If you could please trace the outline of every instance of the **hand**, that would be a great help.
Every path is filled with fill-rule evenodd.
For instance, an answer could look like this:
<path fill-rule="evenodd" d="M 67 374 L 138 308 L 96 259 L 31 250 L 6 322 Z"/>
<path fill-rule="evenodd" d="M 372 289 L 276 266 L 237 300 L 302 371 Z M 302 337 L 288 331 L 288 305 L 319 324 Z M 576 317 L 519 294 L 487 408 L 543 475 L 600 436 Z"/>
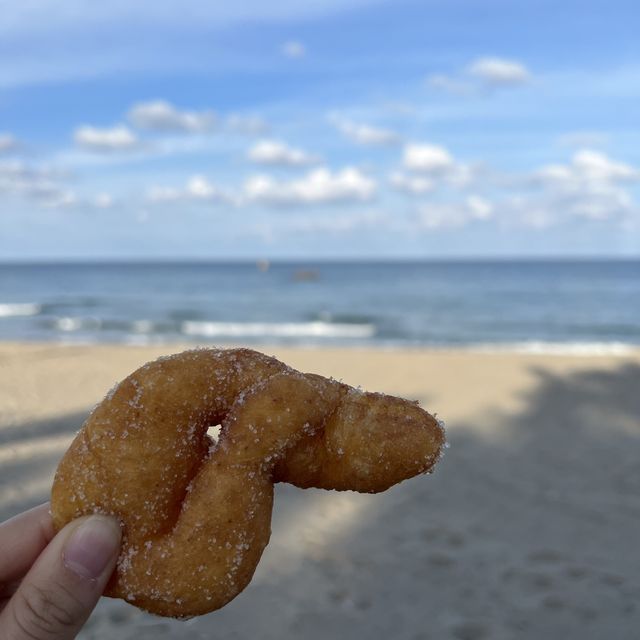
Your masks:
<path fill-rule="evenodd" d="M 64 640 L 75 638 L 97 603 L 115 566 L 119 550 L 121 531 L 116 519 L 100 515 L 84 517 L 70 523 L 55 535 L 47 503 L 21 514 L 0 525 L 0 639 L 5 640 Z"/>

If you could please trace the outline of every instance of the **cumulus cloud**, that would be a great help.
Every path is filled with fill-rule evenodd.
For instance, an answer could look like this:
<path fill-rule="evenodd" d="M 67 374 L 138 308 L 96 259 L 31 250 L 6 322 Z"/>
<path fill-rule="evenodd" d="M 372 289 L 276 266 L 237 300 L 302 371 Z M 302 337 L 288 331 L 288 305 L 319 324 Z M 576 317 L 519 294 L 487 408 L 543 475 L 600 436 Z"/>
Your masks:
<path fill-rule="evenodd" d="M 480 167 L 468 165 L 457 161 L 446 147 L 427 143 L 410 143 L 405 145 L 403 152 L 403 168 L 410 173 L 422 176 L 423 180 L 416 179 L 416 175 L 410 176 L 399 173 L 394 174 L 391 182 L 394 187 L 407 193 L 420 193 L 444 185 L 460 189 L 467 189 L 473 184 L 477 177 Z"/>
<path fill-rule="evenodd" d="M 128 120 L 136 127 L 149 130 L 168 132 L 203 133 L 210 131 L 214 126 L 216 117 L 212 110 L 194 111 L 180 110 L 170 103 L 164 100 L 155 100 L 136 104 L 131 108 L 128 114 Z"/>
<path fill-rule="evenodd" d="M 17 196 L 45 206 L 66 202 L 72 199 L 72 193 L 61 181 L 61 176 L 58 172 L 48 168 L 29 166 L 22 162 L 15 161 L 0 164 L 0 193 Z"/>
<path fill-rule="evenodd" d="M 490 86 L 508 86 L 519 85 L 525 83 L 530 79 L 531 75 L 527 68 L 523 64 L 518 61 L 495 57 L 481 57 L 471 62 L 467 69 L 468 74 L 478 79 L 482 82 Z"/>
<path fill-rule="evenodd" d="M 248 200 L 276 205 L 292 205 L 341 203 L 364 201 L 372 198 L 376 190 L 376 182 L 355 167 L 347 167 L 333 174 L 328 168 L 319 168 L 310 172 L 301 179 L 290 181 L 277 181 L 268 176 L 254 176 L 245 183 L 244 192 Z"/>
<path fill-rule="evenodd" d="M 588 149 L 584 149 L 575 153 L 568 164 L 558 164 L 546 165 L 534 173 L 531 180 L 532 185 L 542 191 L 544 197 L 548 202 L 548 209 L 555 211 L 565 211 L 573 215 L 594 220 L 605 220 L 632 214 L 637 208 L 631 195 L 624 185 L 640 182 L 640 170 L 628 164 L 613 160 L 603 153 Z"/>
<path fill-rule="evenodd" d="M 622 225 L 640 217 L 640 207 L 634 198 L 631 187 L 640 183 L 640 169 L 590 149 L 584 149 L 575 153 L 567 163 L 548 164 L 527 174 L 520 179 L 488 173 L 482 183 L 478 181 L 466 182 L 466 189 L 473 185 L 474 190 L 481 188 L 488 191 L 490 198 L 483 193 L 473 192 L 464 197 L 458 184 L 448 178 L 449 172 L 458 173 L 458 162 L 448 163 L 444 154 L 426 154 L 425 158 L 442 158 L 441 162 L 421 162 L 419 166 L 444 170 L 444 174 L 424 173 L 396 174 L 391 184 L 397 188 L 421 198 L 416 220 L 419 227 L 426 229 L 460 227 L 471 222 L 494 221 L 498 224 L 510 226 L 517 225 L 542 229 L 579 220 L 588 223 L 616 222 Z M 416 186 L 409 181 L 413 178 L 425 178 L 441 187 L 440 175 L 444 175 L 444 183 L 448 187 L 431 195 L 430 189 L 420 190 L 420 182 Z"/>
<path fill-rule="evenodd" d="M 391 130 L 375 127 L 366 124 L 353 122 L 337 118 L 331 118 L 332 122 L 343 135 L 357 144 L 375 146 L 389 146 L 397 144 L 401 142 L 401 137 L 395 132 Z"/>
<path fill-rule="evenodd" d="M 2 132 L 0 132 L 0 154 L 9 153 L 16 151 L 20 148 L 21 145 L 17 138 L 11 134 Z"/>
<path fill-rule="evenodd" d="M 414 171 L 435 174 L 440 174 L 454 168 L 454 159 L 448 150 L 441 146 L 429 144 L 422 144 L 412 143 L 405 146 L 403 154 L 403 164 L 406 169 Z"/>
<path fill-rule="evenodd" d="M 239 133 L 250 135 L 260 135 L 268 132 L 270 128 L 269 124 L 265 120 L 258 116 L 252 115 L 232 114 L 227 117 L 226 123 L 227 127 L 232 131 Z"/>
<path fill-rule="evenodd" d="M 0 195 L 12 196 L 40 207 L 52 209 L 71 208 L 88 210 L 93 209 L 106 209 L 113 205 L 113 198 L 108 193 L 100 193 L 95 196 L 82 196 L 68 186 L 69 177 L 67 173 L 54 168 L 28 165 L 22 162 L 7 162 L 0 164 Z"/>
<path fill-rule="evenodd" d="M 277 166 L 302 166 L 312 164 L 319 162 L 319 158 L 304 151 L 292 147 L 283 142 L 275 140 L 263 140 L 258 142 L 249 150 L 248 155 L 249 160 L 258 164 Z"/>
<path fill-rule="evenodd" d="M 547 165 L 538 170 L 533 178 L 547 186 L 575 187 L 581 185 L 585 182 L 599 182 L 638 181 L 640 177 L 640 171 L 625 163 L 614 161 L 601 152 L 587 149 L 583 149 L 574 154 L 569 164 L 564 165 L 560 164 Z"/>
<path fill-rule="evenodd" d="M 482 220 L 486 220 L 492 217 L 493 215 L 494 208 L 491 202 L 481 196 L 475 195 L 470 195 L 465 201 L 469 214 L 472 219 Z"/>
<path fill-rule="evenodd" d="M 304 44 L 295 40 L 291 40 L 284 43 L 281 48 L 282 53 L 287 57 L 296 59 L 304 57 L 306 54 L 306 48 Z"/>
<path fill-rule="evenodd" d="M 189 179 L 184 187 L 178 188 L 163 186 L 152 187 L 147 194 L 147 200 L 154 203 L 170 203 L 179 201 L 206 202 L 230 202 L 231 198 L 224 192 L 201 175 L 194 175 Z"/>
<path fill-rule="evenodd" d="M 596 180 L 631 181 L 637 181 L 640 177 L 640 171 L 627 164 L 614 161 L 604 154 L 596 151 L 586 149 L 578 152 L 573 156 L 572 163 L 574 169 L 588 179 Z"/>
<path fill-rule="evenodd" d="M 452 74 L 437 73 L 428 76 L 427 81 L 431 87 L 453 94 L 462 95 L 472 95 L 484 91 L 518 86 L 525 84 L 531 80 L 532 75 L 525 65 L 519 61 L 496 57 L 481 57 L 472 61 L 460 72 Z"/>
<path fill-rule="evenodd" d="M 412 195 L 422 195 L 431 191 L 435 188 L 436 184 L 434 180 L 421 175 L 408 175 L 402 172 L 394 172 L 389 177 L 389 182 L 394 189 Z"/>
<path fill-rule="evenodd" d="M 123 124 L 120 124 L 110 128 L 99 128 L 88 125 L 84 125 L 77 128 L 74 132 L 74 140 L 77 145 L 82 148 L 93 152 L 102 153 L 127 152 L 139 150 L 142 145 L 136 134 Z"/>
<path fill-rule="evenodd" d="M 625 224 L 635 219 L 640 220 L 640 208 L 631 188 L 640 183 L 640 168 L 613 158 L 599 151 L 588 149 L 579 150 L 565 163 L 548 164 L 519 177 L 490 171 L 485 168 L 458 162 L 446 148 L 430 144 L 411 143 L 404 148 L 403 171 L 396 171 L 389 176 L 389 184 L 392 188 L 412 196 L 420 202 L 417 219 L 421 228 L 458 227 L 473 221 L 495 220 L 498 224 L 531 226 L 542 228 L 577 220 L 594 222 L 609 221 Z"/>

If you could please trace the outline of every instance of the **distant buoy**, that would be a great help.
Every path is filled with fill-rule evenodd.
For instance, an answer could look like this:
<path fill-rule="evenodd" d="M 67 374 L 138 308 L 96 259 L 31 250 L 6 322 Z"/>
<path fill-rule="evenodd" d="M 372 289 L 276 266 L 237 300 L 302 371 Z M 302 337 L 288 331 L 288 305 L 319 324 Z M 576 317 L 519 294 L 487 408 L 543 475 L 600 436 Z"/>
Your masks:
<path fill-rule="evenodd" d="M 294 272 L 293 277 L 294 281 L 299 282 L 309 282 L 318 280 L 320 276 L 318 271 L 309 269 L 301 269 Z"/>

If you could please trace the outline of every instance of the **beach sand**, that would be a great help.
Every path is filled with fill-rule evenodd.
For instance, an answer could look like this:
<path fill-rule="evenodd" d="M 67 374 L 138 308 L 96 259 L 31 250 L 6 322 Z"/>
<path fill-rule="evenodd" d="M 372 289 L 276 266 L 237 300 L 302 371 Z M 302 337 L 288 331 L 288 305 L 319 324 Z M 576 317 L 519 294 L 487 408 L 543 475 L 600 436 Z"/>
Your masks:
<path fill-rule="evenodd" d="M 383 494 L 373 496 L 278 487 L 271 542 L 249 588 L 223 610 L 184 623 L 150 616 L 120 601 L 103 599 L 80 637 L 101 639 L 214 638 L 306 639 L 351 638 L 415 640 L 438 639 L 631 639 L 639 636 L 640 619 L 640 351 L 620 356 L 533 355 L 460 351 L 269 348 L 263 349 L 297 368 L 339 378 L 350 384 L 413 398 L 446 421 L 450 448 L 433 475 L 409 480 Z M 47 499 L 55 466 L 92 405 L 117 381 L 145 361 L 180 348 L 165 347 L 19 345 L 0 343 L 0 515 L 2 519 Z"/>

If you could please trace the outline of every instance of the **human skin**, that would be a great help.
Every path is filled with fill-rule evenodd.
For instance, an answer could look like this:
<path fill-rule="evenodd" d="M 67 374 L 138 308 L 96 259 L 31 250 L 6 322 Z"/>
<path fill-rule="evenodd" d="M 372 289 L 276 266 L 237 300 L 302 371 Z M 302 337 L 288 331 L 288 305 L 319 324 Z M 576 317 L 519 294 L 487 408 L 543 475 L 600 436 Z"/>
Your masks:
<path fill-rule="evenodd" d="M 0 637 L 7 640 L 68 640 L 76 636 L 90 615 L 103 592 L 116 564 L 121 538 L 120 526 L 115 519 L 101 515 L 87 516 L 72 521 L 56 534 L 50 514 L 49 504 L 46 503 L 18 515 L 0 525 Z"/>

